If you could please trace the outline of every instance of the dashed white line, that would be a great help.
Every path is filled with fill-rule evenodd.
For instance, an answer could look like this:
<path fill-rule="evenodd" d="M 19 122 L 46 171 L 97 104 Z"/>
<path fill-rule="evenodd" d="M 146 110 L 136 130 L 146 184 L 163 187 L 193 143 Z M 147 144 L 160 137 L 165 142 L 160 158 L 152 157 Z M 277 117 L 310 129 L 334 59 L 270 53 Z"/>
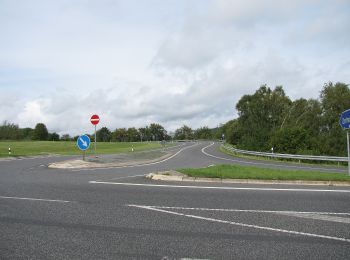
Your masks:
<path fill-rule="evenodd" d="M 111 185 L 134 186 L 154 187 L 167 188 L 179 188 L 196 189 L 229 190 L 241 190 L 264 191 L 282 191 L 286 192 L 290 191 L 297 192 L 322 192 L 345 193 L 350 193 L 350 190 L 337 190 L 315 189 L 308 189 L 286 188 L 265 188 L 243 187 L 233 187 L 221 186 L 223 187 L 215 186 L 194 186 L 190 185 L 186 186 L 180 185 L 172 185 L 154 184 L 132 183 L 113 182 L 99 181 L 89 181 L 90 184 L 98 184 Z"/>
<path fill-rule="evenodd" d="M 194 215 L 185 214 L 177 212 L 166 210 L 148 206 L 140 205 L 128 205 L 128 206 L 145 209 L 164 213 L 180 216 L 196 219 L 203 220 L 220 223 L 233 225 L 238 226 L 251 228 L 270 231 L 290 234 L 304 236 L 334 240 L 350 243 L 350 239 L 346 238 L 337 237 L 315 234 L 311 233 L 301 232 L 290 230 L 281 229 L 262 226 L 255 225 L 236 222 L 229 221 L 218 219 L 211 218 L 198 216 Z"/>
<path fill-rule="evenodd" d="M 59 200 L 49 199 L 30 198 L 22 197 L 14 197 L 0 196 L 0 199 L 7 199 L 22 200 L 37 201 L 50 202 L 67 203 L 71 203 L 72 201 Z"/>

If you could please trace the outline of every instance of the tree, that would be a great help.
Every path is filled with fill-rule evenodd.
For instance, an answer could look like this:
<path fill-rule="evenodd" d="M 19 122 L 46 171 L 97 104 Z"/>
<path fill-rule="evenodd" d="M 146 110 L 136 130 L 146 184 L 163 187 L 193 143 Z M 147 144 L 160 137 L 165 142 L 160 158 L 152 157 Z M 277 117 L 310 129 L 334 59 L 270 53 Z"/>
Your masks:
<path fill-rule="evenodd" d="M 38 123 L 35 128 L 33 134 L 33 140 L 48 140 L 48 136 L 49 134 L 47 129 L 44 123 Z"/>
<path fill-rule="evenodd" d="M 350 90 L 347 84 L 337 82 L 335 85 L 331 82 L 325 84 L 322 91 L 320 96 L 321 100 L 322 108 L 322 124 L 320 141 L 320 150 L 322 154 L 333 155 L 341 155 L 345 156 L 347 151 L 346 144 L 346 133 L 339 125 L 339 118 L 341 113 L 346 110 L 350 108 Z"/>
<path fill-rule="evenodd" d="M 194 138 L 197 139 L 211 139 L 213 138 L 212 133 L 212 131 L 206 126 L 204 127 L 199 128 L 194 131 Z"/>
<path fill-rule="evenodd" d="M 110 142 L 112 138 L 112 135 L 110 131 L 107 127 L 102 127 L 101 129 L 96 132 L 96 138 L 98 142 Z"/>
<path fill-rule="evenodd" d="M 20 129 L 19 128 L 20 132 L 21 139 L 30 140 L 34 139 L 33 138 L 34 129 L 30 128 L 22 128 L 24 129 Z"/>
<path fill-rule="evenodd" d="M 174 138 L 178 140 L 192 140 L 194 136 L 193 134 L 193 130 L 189 127 L 185 125 L 183 125 L 183 126 L 175 131 L 175 135 Z"/>
<path fill-rule="evenodd" d="M 238 144 L 241 147 L 247 149 L 261 151 L 270 149 L 269 145 L 270 139 L 275 130 L 282 125 L 283 121 L 291 106 L 292 102 L 286 95 L 282 87 L 278 85 L 273 91 L 265 85 L 263 85 L 252 95 L 244 95 L 239 101 L 236 106 L 239 115 L 238 122 L 238 126 L 242 135 Z"/>
<path fill-rule="evenodd" d="M 138 129 L 141 141 L 141 142 L 143 141 L 147 141 L 151 140 L 151 135 L 150 130 L 148 126 L 144 127 Z"/>
<path fill-rule="evenodd" d="M 6 121 L 4 121 L 3 125 L 0 126 L 0 139 L 5 140 L 17 140 L 21 138 L 20 131 L 18 125 L 12 124 Z"/>
<path fill-rule="evenodd" d="M 167 133 L 163 126 L 159 125 L 161 124 L 151 123 L 149 127 L 150 135 L 153 141 L 155 141 L 164 140 Z"/>
<path fill-rule="evenodd" d="M 127 139 L 127 130 L 124 128 L 117 128 L 112 134 L 112 140 L 118 142 L 125 142 Z"/>
<path fill-rule="evenodd" d="M 60 137 L 57 133 L 53 132 L 55 133 L 49 133 L 48 138 L 49 141 L 59 141 Z"/>
<path fill-rule="evenodd" d="M 306 129 L 296 126 L 292 128 L 285 128 L 277 130 L 274 134 L 271 139 L 271 147 L 273 147 L 275 152 L 281 153 L 300 154 L 305 154 L 310 148 L 311 142 L 310 144 L 308 133 Z"/>
<path fill-rule="evenodd" d="M 127 132 L 128 140 L 130 142 L 135 142 L 139 140 L 140 139 L 139 137 L 139 133 L 137 129 L 133 127 L 129 128 L 128 128 Z"/>

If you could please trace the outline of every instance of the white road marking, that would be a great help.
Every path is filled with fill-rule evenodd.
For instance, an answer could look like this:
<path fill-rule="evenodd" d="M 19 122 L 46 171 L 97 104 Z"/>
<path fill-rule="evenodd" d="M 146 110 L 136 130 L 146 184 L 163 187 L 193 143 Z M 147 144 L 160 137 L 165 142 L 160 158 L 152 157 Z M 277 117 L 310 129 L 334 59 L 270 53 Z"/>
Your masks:
<path fill-rule="evenodd" d="M 350 218 L 346 218 L 332 215 L 324 215 L 316 213 L 305 214 L 293 213 L 280 213 L 281 215 L 285 215 L 295 217 L 311 219 L 317 220 L 334 222 L 346 224 L 350 224 Z"/>
<path fill-rule="evenodd" d="M 309 212 L 289 211 L 282 211 L 262 210 L 253 210 L 233 209 L 222 209 L 204 208 L 200 208 L 182 207 L 178 207 L 158 206 L 148 206 L 146 207 L 151 207 L 163 209 L 172 209 L 187 210 L 206 211 L 212 211 L 231 212 L 243 212 L 262 213 L 269 213 L 288 214 L 295 214 L 293 213 L 302 214 L 313 214 L 332 215 L 349 215 L 350 217 L 350 213 L 345 212 L 339 212 L 341 213 L 335 212 Z"/>
<path fill-rule="evenodd" d="M 153 184 L 131 183 L 107 182 L 103 181 L 102 181 L 89 181 L 90 184 L 98 184 L 113 185 L 134 186 L 155 187 L 176 188 L 200 189 L 207 189 L 228 190 L 242 190 L 263 191 L 285 191 L 306 192 L 324 192 L 345 193 L 350 193 L 350 190 L 338 190 L 308 189 L 286 188 L 265 188 L 243 187 L 229 187 L 225 186 L 221 187 L 217 186 L 195 186 L 171 185 Z"/>
<path fill-rule="evenodd" d="M 166 210 L 157 208 L 151 206 L 137 205 L 128 205 L 128 206 L 145 209 L 164 213 L 191 218 L 213 222 L 221 223 L 226 224 L 257 229 L 277 232 L 310 237 L 327 239 L 341 241 L 350 243 L 350 239 L 323 235 L 316 234 L 296 231 L 281 229 L 268 227 L 255 225 L 236 222 L 228 221 L 217 219 L 186 214 Z"/>
<path fill-rule="evenodd" d="M 130 176 L 118 177 L 110 179 L 107 180 L 110 180 L 125 179 L 129 178 L 133 178 L 145 176 L 148 174 L 143 174 L 141 175 L 136 175 Z M 103 180 L 96 180 L 96 182 L 100 182 L 100 181 L 102 182 Z"/>
<path fill-rule="evenodd" d="M 85 140 L 81 137 L 79 137 L 80 142 L 82 143 L 84 147 L 87 147 L 88 145 L 86 141 L 83 141 Z"/>
<path fill-rule="evenodd" d="M 260 210 L 253 210 L 231 209 L 222 209 L 200 208 L 177 207 L 154 206 L 147 206 L 149 207 L 153 207 L 163 209 L 172 209 L 185 210 L 206 211 L 229 212 L 237 212 L 260 213 L 268 213 L 277 214 L 296 217 L 312 219 L 319 220 L 335 222 L 349 224 L 350 222 L 350 218 L 346 218 L 340 217 L 338 216 L 350 216 L 350 213 L 346 213 L 324 212 L 309 212 L 287 211 L 282 211 Z"/>
<path fill-rule="evenodd" d="M 251 162 L 234 159 L 226 158 L 213 155 L 205 151 L 208 148 L 214 145 L 216 143 L 213 143 L 201 149 L 202 153 L 210 157 L 222 160 L 235 162 L 250 165 L 255 165 L 270 166 L 275 166 L 273 167 L 280 166 L 281 165 L 268 163 L 256 162 Z M 314 170 L 327 171 L 323 168 L 321 168 L 302 166 L 284 165 L 283 167 L 295 169 L 299 169 Z"/>
<path fill-rule="evenodd" d="M 148 174 L 143 174 L 141 175 L 135 175 L 131 176 L 117 177 L 110 180 L 124 179 L 129 178 L 133 178 L 145 176 Z"/>
<path fill-rule="evenodd" d="M 10 199 L 21 200 L 38 201 L 50 202 L 67 203 L 71 203 L 72 201 L 59 200 L 47 199 L 30 198 L 20 197 L 14 197 L 0 196 L 0 199 Z"/>
<path fill-rule="evenodd" d="M 193 145 L 183 148 L 176 153 L 169 157 L 160 161 L 150 163 L 131 165 L 122 166 L 110 167 L 102 167 L 94 168 L 82 169 L 72 170 L 73 172 L 80 171 L 89 171 L 107 169 L 112 169 L 129 168 L 140 167 L 144 166 L 148 166 L 162 163 L 167 161 L 173 158 L 179 154 L 183 151 L 194 146 L 198 145 L 198 143 L 193 144 Z"/>

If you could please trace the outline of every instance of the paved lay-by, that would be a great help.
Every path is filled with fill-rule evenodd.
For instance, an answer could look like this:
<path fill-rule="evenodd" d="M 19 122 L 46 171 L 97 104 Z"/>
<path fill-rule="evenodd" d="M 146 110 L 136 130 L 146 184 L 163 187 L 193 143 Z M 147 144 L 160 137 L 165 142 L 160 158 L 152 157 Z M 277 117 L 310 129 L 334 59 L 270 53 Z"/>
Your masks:
<path fill-rule="evenodd" d="M 260 185 L 217 183 L 193 183 L 152 181 L 144 178 L 147 173 L 186 167 L 204 167 L 218 163 L 267 164 L 262 162 L 232 158 L 217 151 L 218 144 L 202 143 L 189 143 L 175 150 L 174 155 L 160 161 L 105 169 L 51 169 L 46 166 L 50 163 L 64 160 L 68 158 L 46 158 L 0 161 L 0 259 L 177 259 L 186 258 L 209 259 L 267 259 L 348 259 L 350 254 L 350 189 L 346 187 L 305 186 L 285 185 Z M 320 168 L 321 166 L 288 165 L 270 162 L 268 167 L 308 168 Z M 321 167 L 325 171 L 343 171 L 343 169 L 328 167 Z"/>

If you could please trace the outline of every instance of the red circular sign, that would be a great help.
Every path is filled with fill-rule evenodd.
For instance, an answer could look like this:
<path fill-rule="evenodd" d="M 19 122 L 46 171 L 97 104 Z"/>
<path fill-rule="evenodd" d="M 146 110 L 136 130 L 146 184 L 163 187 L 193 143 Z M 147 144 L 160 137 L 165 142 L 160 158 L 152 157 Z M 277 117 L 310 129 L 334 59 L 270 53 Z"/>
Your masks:
<path fill-rule="evenodd" d="M 91 115 L 90 121 L 93 125 L 97 125 L 99 123 L 100 119 L 98 115 L 93 115 L 92 117 Z"/>

